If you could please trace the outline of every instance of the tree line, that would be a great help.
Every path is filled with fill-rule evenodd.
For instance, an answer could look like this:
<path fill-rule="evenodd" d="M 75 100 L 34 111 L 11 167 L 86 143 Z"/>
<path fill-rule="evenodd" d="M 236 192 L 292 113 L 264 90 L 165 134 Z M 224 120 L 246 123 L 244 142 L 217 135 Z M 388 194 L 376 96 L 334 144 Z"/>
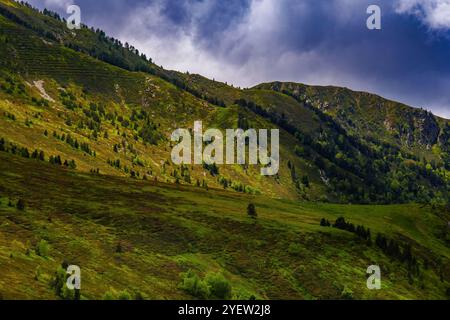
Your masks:
<path fill-rule="evenodd" d="M 46 161 L 45 153 L 42 150 L 36 149 L 32 152 L 29 151 L 27 147 L 23 147 L 19 146 L 15 143 L 9 142 L 2 137 L 0 140 L 0 152 L 5 152 L 20 156 L 24 158 L 37 160 L 42 161 Z M 48 160 L 50 164 L 63 166 L 67 167 L 71 169 L 76 169 L 76 164 L 75 160 L 64 160 L 64 162 L 59 154 L 55 156 L 51 155 Z"/>
<path fill-rule="evenodd" d="M 375 244 L 385 255 L 407 265 L 409 278 L 420 273 L 420 266 L 417 258 L 414 256 L 411 245 L 388 237 L 378 232 L 375 239 Z M 332 225 L 326 218 L 321 218 L 320 225 L 324 227 L 332 227 L 350 232 L 356 234 L 361 239 L 365 240 L 368 245 L 372 245 L 371 232 L 370 228 L 367 228 L 362 225 L 355 226 L 353 223 L 346 221 L 344 217 L 338 217 Z"/>

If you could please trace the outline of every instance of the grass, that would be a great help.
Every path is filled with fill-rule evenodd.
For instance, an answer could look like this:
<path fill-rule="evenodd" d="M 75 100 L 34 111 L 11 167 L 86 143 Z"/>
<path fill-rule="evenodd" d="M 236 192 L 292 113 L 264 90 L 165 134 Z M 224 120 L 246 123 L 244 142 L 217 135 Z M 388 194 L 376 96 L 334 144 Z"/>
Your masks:
<path fill-rule="evenodd" d="M 200 166 L 187 167 L 192 183 L 174 184 L 176 167 L 170 163 L 170 133 L 177 128 L 191 128 L 195 120 L 202 120 L 204 127 L 235 128 L 240 117 L 244 117 L 252 128 L 276 128 L 275 123 L 233 103 L 238 99 L 246 99 L 287 118 L 296 126 L 317 138 L 325 124 L 314 112 L 293 98 L 274 90 L 273 83 L 242 90 L 198 76 L 162 70 L 210 97 L 222 98 L 228 107 L 219 107 L 189 93 L 154 75 L 124 70 L 70 49 L 0 16 L 0 137 L 29 150 L 44 150 L 47 162 L 39 162 L 0 151 L 0 299 L 59 299 L 50 285 L 59 266 L 64 262 L 79 265 L 82 271 L 82 299 L 126 296 L 153 299 L 191 299 L 189 293 L 181 288 L 182 274 L 190 270 L 201 279 L 214 273 L 222 274 L 231 285 L 233 299 L 338 299 L 352 297 L 356 299 L 445 299 L 450 279 L 448 214 L 432 207 L 415 204 L 383 206 L 341 205 L 301 201 L 326 198 L 338 200 L 322 180 L 318 168 L 311 159 L 297 156 L 292 148 L 300 142 L 284 130 L 280 131 L 280 171 L 277 177 L 261 177 L 257 166 L 220 166 L 218 175 L 260 191 L 253 195 L 223 190 L 217 179 Z M 284 84 L 291 90 L 306 93 L 316 107 L 326 100 L 333 104 L 328 113 L 340 121 L 343 112 L 351 112 L 354 103 L 357 114 L 350 117 L 357 125 L 350 131 L 357 135 L 368 130 L 367 123 L 377 123 L 371 130 L 384 140 L 399 143 L 384 127 L 384 114 L 377 109 L 379 103 L 386 103 L 386 111 L 392 121 L 401 116 L 394 103 L 375 96 L 351 92 L 345 89 L 310 87 L 294 84 Z M 371 229 L 373 237 L 379 232 L 404 244 L 411 244 L 414 256 L 418 259 L 421 272 L 412 276 L 406 265 L 387 256 L 375 245 L 369 246 L 352 233 L 318 225 L 322 218 L 332 221 L 341 216 L 353 223 Z M 62 23 L 10 1 L 0 0 L 0 7 L 14 5 L 16 13 L 34 26 L 60 35 L 85 48 L 106 45 L 89 29 L 78 30 L 76 35 L 61 33 Z M 144 119 L 130 119 L 144 110 L 161 138 L 154 145 L 137 135 L 146 123 Z M 366 268 L 373 264 L 381 265 L 383 290 L 373 291 L 366 289 Z M 52 135 L 68 135 L 80 142 L 88 143 L 95 155 L 89 154 Z M 48 164 L 50 155 L 76 161 L 77 171 Z M 308 176 L 311 187 L 296 186 L 288 162 L 295 167 L 297 177 Z M 92 129 L 92 104 L 105 110 Z M 431 151 L 415 146 L 418 155 L 437 159 L 440 151 L 435 147 L 433 157 L 429 155 Z M 34 81 L 43 80 L 44 91 L 55 101 L 44 100 Z M 257 220 L 247 217 L 248 203 L 255 203 L 258 216 Z M 139 173 L 138 179 L 131 179 L 124 167 Z M 107 160 L 120 160 L 121 168 L 112 167 Z M 25 210 L 17 210 L 18 200 L 25 200 Z M 206 182 L 209 187 L 195 188 L 197 180 Z M 401 112 L 414 113 L 413 109 L 401 105 Z M 101 174 L 87 174 L 97 169 Z M 443 125 L 447 120 L 436 119 Z"/>
<path fill-rule="evenodd" d="M 171 146 L 168 139 L 175 128 L 191 128 L 195 120 L 203 120 L 204 128 L 211 127 L 225 128 L 236 127 L 239 109 L 235 108 L 226 109 L 213 106 L 152 75 L 127 71 L 110 65 L 90 57 L 60 46 L 56 43 L 49 43 L 36 36 L 30 30 L 0 20 L 2 26 L 0 33 L 8 36 L 8 45 L 0 47 L 0 56 L 5 64 L 0 75 L 0 83 L 6 83 L 6 78 L 13 77 L 16 83 L 25 85 L 25 92 L 19 94 L 16 89 L 11 95 L 0 89 L 0 136 L 31 149 L 38 147 L 50 155 L 60 154 L 76 161 L 78 170 L 85 172 L 99 168 L 102 173 L 122 176 L 129 175 L 120 170 L 116 170 L 107 164 L 107 160 L 120 159 L 122 164 L 139 171 L 142 176 L 146 171 L 150 171 L 161 181 L 176 181 L 171 175 L 175 167 L 169 168 L 166 173 L 162 173 L 161 162 L 170 161 Z M 287 143 L 281 147 L 281 157 L 286 160 L 280 170 L 281 184 L 273 178 L 260 179 L 258 166 L 245 171 L 239 166 L 221 169 L 220 175 L 250 186 L 256 190 L 264 190 L 268 195 L 296 199 L 300 196 L 291 180 L 287 163 L 287 159 L 296 164 L 298 170 L 309 171 L 314 188 L 307 190 L 309 197 L 315 198 L 318 190 L 324 191 L 323 184 L 317 174 L 295 155 L 287 144 L 292 142 L 293 138 L 283 131 L 281 140 Z M 116 113 L 129 120 L 133 110 L 139 110 L 140 104 L 151 116 L 152 120 L 158 127 L 165 139 L 156 146 L 145 145 L 141 138 L 136 142 L 133 138 L 137 131 L 131 127 L 136 123 L 130 120 L 131 126 L 127 128 L 121 126 L 117 129 L 115 124 L 102 118 L 100 137 L 92 140 L 91 130 L 79 130 L 76 122 L 88 120 L 83 112 L 92 103 L 103 104 L 107 112 Z M 54 130 L 59 134 L 70 134 L 80 141 L 87 141 L 97 153 L 97 158 L 88 157 L 51 137 Z M 134 146 L 138 156 L 148 165 L 144 168 L 132 165 L 132 156 L 113 153 L 113 146 L 124 141 Z M 39 91 L 33 86 L 27 86 L 38 80 L 43 80 L 45 90 L 56 102 L 49 102 L 49 106 L 36 106 L 31 103 L 31 98 L 42 99 Z M 209 186 L 219 187 L 218 179 L 208 174 L 201 168 L 189 168 L 193 183 L 198 179 L 205 179 Z M 77 103 L 83 107 L 76 110 L 69 110 L 62 105 L 61 89 L 74 95 Z M 256 128 L 269 128 L 274 126 L 257 116 L 253 121 Z M 9 121 L 4 112 L 16 115 L 17 121 Z M 34 123 L 30 126 L 25 125 L 28 118 Z M 46 129 L 49 134 L 49 138 L 42 136 Z M 39 119 L 34 118 L 34 114 L 41 114 Z M 102 137 L 108 132 L 108 138 Z M 67 124 L 70 119 L 71 125 Z"/>
<path fill-rule="evenodd" d="M 260 299 L 339 299 L 344 288 L 351 289 L 354 299 L 445 299 L 445 291 L 448 286 L 448 264 L 450 252 L 445 242 L 435 235 L 446 222 L 439 219 L 431 208 L 417 205 L 379 206 L 349 206 L 271 199 L 261 196 L 250 196 L 214 189 L 206 190 L 199 188 L 161 184 L 110 176 L 88 175 L 0 152 L 0 264 L 2 271 L 0 282 L 0 293 L 6 299 L 57 299 L 49 284 L 58 266 L 64 261 L 79 265 L 82 271 L 82 299 L 101 299 L 107 291 L 121 292 L 126 289 L 132 296 L 139 292 L 149 299 L 187 299 L 192 297 L 179 288 L 182 272 L 192 270 L 202 277 L 210 272 L 221 272 L 232 285 L 234 298 L 246 299 L 253 295 Z M 413 244 L 414 251 L 422 265 L 425 258 L 430 261 L 428 269 L 421 267 L 421 275 L 409 280 L 406 266 L 387 257 L 375 246 L 367 246 L 349 232 L 318 226 L 322 216 L 331 220 L 339 216 L 345 216 L 347 220 L 367 227 Z M 370 291 L 365 286 L 367 266 L 378 263 L 382 270 L 382 290 Z M 247 216 L 246 209 L 249 202 L 255 203 L 259 215 L 255 222 Z M 15 203 L 19 198 L 26 201 L 26 211 L 6 206 L 10 198 Z M 36 244 L 43 242 L 48 243 L 47 255 L 41 257 L 35 252 Z M 40 276 L 37 281 L 34 277 L 38 267 Z M 119 242 L 122 250 L 117 252 Z"/>

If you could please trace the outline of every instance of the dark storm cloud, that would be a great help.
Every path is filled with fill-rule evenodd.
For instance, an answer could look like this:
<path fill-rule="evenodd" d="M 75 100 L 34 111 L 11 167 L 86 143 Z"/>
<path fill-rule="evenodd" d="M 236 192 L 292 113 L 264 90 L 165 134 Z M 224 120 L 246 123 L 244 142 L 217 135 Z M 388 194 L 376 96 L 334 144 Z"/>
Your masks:
<path fill-rule="evenodd" d="M 254 85 L 260 82 L 277 80 L 302 82 L 314 84 L 346 86 L 358 90 L 369 91 L 416 106 L 432 109 L 435 113 L 450 117 L 450 20 L 446 13 L 450 13 L 450 0 L 398 0 L 394 1 L 354 0 L 250 0 L 246 1 L 232 0 L 143 0 L 131 1 L 119 0 L 97 1 L 81 0 L 74 2 L 81 7 L 84 23 L 101 28 L 124 41 L 128 41 L 166 67 L 200 73 L 221 80 L 244 86 Z M 366 27 L 366 9 L 371 4 L 378 4 L 382 10 L 382 31 L 369 31 Z M 62 13 L 71 0 L 55 0 L 37 1 L 33 0 L 29 3 L 41 8 L 45 6 Z"/>

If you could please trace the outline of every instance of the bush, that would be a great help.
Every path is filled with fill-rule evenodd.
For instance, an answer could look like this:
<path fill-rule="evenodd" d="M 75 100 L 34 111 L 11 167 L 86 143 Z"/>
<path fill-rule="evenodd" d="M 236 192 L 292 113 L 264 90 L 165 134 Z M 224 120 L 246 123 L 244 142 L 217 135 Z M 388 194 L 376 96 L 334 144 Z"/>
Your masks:
<path fill-rule="evenodd" d="M 118 296 L 118 300 L 131 300 L 131 296 L 129 292 L 126 290 L 124 290 L 120 292 Z"/>
<path fill-rule="evenodd" d="M 51 283 L 51 287 L 55 290 L 55 294 L 59 297 L 65 300 L 72 300 L 79 299 L 79 290 L 71 290 L 67 288 L 66 282 L 69 275 L 67 274 L 66 269 L 65 269 L 61 266 L 60 266 L 55 273 L 55 277 L 52 281 Z"/>
<path fill-rule="evenodd" d="M 106 291 L 102 298 L 104 300 L 116 300 L 114 299 L 114 295 L 111 291 L 107 291 L 107 293 Z"/>
<path fill-rule="evenodd" d="M 202 299 L 207 299 L 210 295 L 210 289 L 207 283 L 199 278 L 195 273 L 190 270 L 188 272 L 181 274 L 183 278 L 180 287 L 182 289 L 193 296 Z"/>
<path fill-rule="evenodd" d="M 25 201 L 21 199 L 19 199 L 16 205 L 16 208 L 21 211 L 24 211 L 26 206 L 25 203 Z"/>
<path fill-rule="evenodd" d="M 291 243 L 288 248 L 288 252 L 290 255 L 297 256 L 300 254 L 301 250 L 302 249 L 300 245 L 295 243 Z"/>
<path fill-rule="evenodd" d="M 232 295 L 232 289 L 231 285 L 225 277 L 220 273 L 208 273 L 203 280 L 195 273 L 190 270 L 188 272 L 180 274 L 183 278 L 180 287 L 182 289 L 193 296 L 202 299 L 231 299 Z"/>
<path fill-rule="evenodd" d="M 49 246 L 46 240 L 40 240 L 37 244 L 35 250 L 36 254 L 42 257 L 47 257 L 48 255 L 49 250 Z"/>
<path fill-rule="evenodd" d="M 103 300 L 132 300 L 132 296 L 129 292 L 129 291 L 125 289 L 125 290 L 118 292 L 112 289 L 103 294 L 102 299 Z M 135 294 L 135 299 L 138 300 L 144 300 L 144 295 L 139 292 Z"/>
<path fill-rule="evenodd" d="M 39 281 L 41 276 L 41 271 L 40 266 L 37 266 L 35 270 L 35 275 L 34 279 L 37 281 Z"/>
<path fill-rule="evenodd" d="M 135 291 L 134 298 L 137 301 L 146 300 L 146 295 L 139 291 L 137 291 L 136 293 Z"/>
<path fill-rule="evenodd" d="M 257 216 L 256 208 L 254 204 L 252 203 L 250 203 L 247 208 L 247 213 L 251 218 L 255 219 Z"/>
<path fill-rule="evenodd" d="M 210 292 L 212 297 L 225 300 L 227 299 L 231 299 L 232 289 L 231 285 L 225 277 L 220 273 L 210 273 L 206 275 L 205 280 L 209 286 L 210 288 Z"/>
<path fill-rule="evenodd" d="M 350 289 L 346 287 L 345 286 L 341 293 L 341 298 L 347 300 L 353 300 L 353 291 Z"/>

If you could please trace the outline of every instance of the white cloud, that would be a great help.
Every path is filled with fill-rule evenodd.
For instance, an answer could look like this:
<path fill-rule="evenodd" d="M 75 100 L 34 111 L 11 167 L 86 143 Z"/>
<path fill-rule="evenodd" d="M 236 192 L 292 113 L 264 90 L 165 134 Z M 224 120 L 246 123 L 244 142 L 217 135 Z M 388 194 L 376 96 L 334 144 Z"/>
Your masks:
<path fill-rule="evenodd" d="M 433 29 L 443 29 L 445 30 L 450 29 L 450 0 L 398 0 L 396 7 L 396 12 L 402 14 L 409 14 L 417 16 L 424 23 L 429 27 Z"/>
<path fill-rule="evenodd" d="M 217 8 L 213 3 L 223 0 L 181 1 L 179 9 L 183 15 L 170 16 L 167 10 L 168 0 L 136 1 L 133 6 L 124 4 L 126 0 L 116 0 L 121 4 L 111 10 L 111 16 L 106 19 L 103 11 L 88 11 L 91 6 L 82 3 L 89 0 L 72 0 L 83 7 L 87 6 L 86 15 L 89 24 L 103 29 L 113 36 L 131 44 L 166 68 L 200 74 L 207 77 L 245 87 L 276 80 L 302 82 L 310 84 L 346 86 L 354 89 L 372 92 L 413 105 L 433 107 L 433 111 L 448 118 L 450 99 L 445 86 L 435 84 L 439 79 L 447 77 L 446 71 L 439 69 L 437 75 L 422 77 L 419 69 L 415 74 L 414 67 L 405 69 L 401 66 L 411 66 L 411 59 L 403 59 L 402 42 L 395 42 L 384 48 L 382 59 L 373 54 L 377 40 L 382 34 L 362 34 L 365 30 L 366 6 L 359 0 L 333 0 L 326 3 L 312 0 L 252 0 L 244 14 L 230 23 L 216 24 L 208 19 Z M 397 13 L 413 15 L 430 28 L 443 31 L 450 29 L 450 0 L 395 0 L 394 7 Z M 71 0 L 29 0 L 44 2 L 46 6 L 64 8 Z M 420 90 L 415 90 L 415 77 L 421 77 L 425 83 L 434 83 Z M 392 9 L 392 0 L 385 0 Z M 430 65 L 423 61 L 423 69 Z"/>
<path fill-rule="evenodd" d="M 144 8 L 137 8 L 129 14 L 129 22 L 124 26 L 117 36 L 121 40 L 126 41 L 134 45 L 141 51 L 152 57 L 155 62 L 162 65 L 167 68 L 182 71 L 187 71 L 199 73 L 205 76 L 213 77 L 217 70 L 223 69 L 223 65 L 212 56 L 208 51 L 199 49 L 194 37 L 195 31 L 195 24 L 190 25 L 176 26 L 162 13 L 164 7 L 162 1 L 155 1 L 154 3 Z M 208 1 L 198 3 L 193 19 L 209 9 Z"/>

